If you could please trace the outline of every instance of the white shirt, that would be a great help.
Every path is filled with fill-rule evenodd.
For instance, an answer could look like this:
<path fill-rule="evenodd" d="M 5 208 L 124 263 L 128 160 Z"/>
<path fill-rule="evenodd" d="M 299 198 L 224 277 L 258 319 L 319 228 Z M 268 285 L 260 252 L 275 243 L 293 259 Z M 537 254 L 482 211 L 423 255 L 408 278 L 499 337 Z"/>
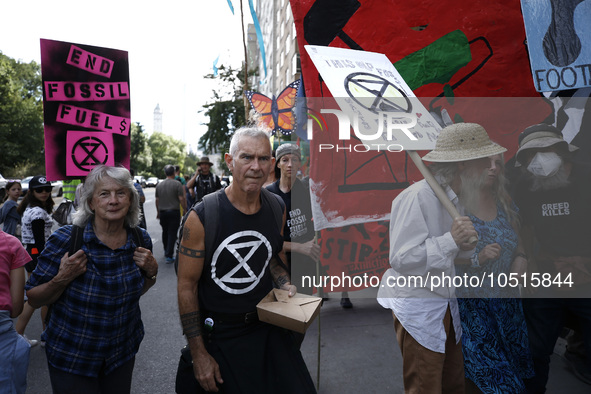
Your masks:
<path fill-rule="evenodd" d="M 32 222 L 39 219 L 44 220 L 45 224 L 44 231 L 45 240 L 47 240 L 51 234 L 53 224 L 53 220 L 50 214 L 42 208 L 38 206 L 32 207 L 28 206 L 24 211 L 21 223 L 22 223 L 21 232 L 22 230 L 22 243 L 26 245 L 27 244 L 35 244 L 35 242 L 32 227 Z"/>
<path fill-rule="evenodd" d="M 438 284 L 431 278 L 445 276 L 451 278 L 455 275 L 454 260 L 460 251 L 450 233 L 453 220 L 425 180 L 421 180 L 400 193 L 392 203 L 389 234 L 390 238 L 389 260 L 391 267 L 384 274 L 378 294 L 378 302 L 385 308 L 392 309 L 396 317 L 413 338 L 426 348 L 439 353 L 445 353 L 446 336 L 443 319 L 449 305 L 455 332 L 456 344 L 460 342 L 462 333 L 458 308 L 454 287 L 447 284 L 431 287 Z M 459 205 L 458 198 L 451 188 L 445 187 L 446 194 L 461 213 L 463 209 Z M 414 282 L 410 280 L 410 277 L 422 277 Z M 472 252 L 462 252 L 467 259 Z"/>

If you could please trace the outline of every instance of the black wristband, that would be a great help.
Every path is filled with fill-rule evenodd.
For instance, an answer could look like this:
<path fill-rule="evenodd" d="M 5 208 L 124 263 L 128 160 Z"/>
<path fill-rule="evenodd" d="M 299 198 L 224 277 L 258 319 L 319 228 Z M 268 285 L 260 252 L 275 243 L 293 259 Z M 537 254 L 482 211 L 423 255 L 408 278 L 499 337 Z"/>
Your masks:
<path fill-rule="evenodd" d="M 515 257 L 521 257 L 527 260 L 528 258 L 526 254 L 521 252 L 517 252 L 519 253 L 516 253 Z"/>

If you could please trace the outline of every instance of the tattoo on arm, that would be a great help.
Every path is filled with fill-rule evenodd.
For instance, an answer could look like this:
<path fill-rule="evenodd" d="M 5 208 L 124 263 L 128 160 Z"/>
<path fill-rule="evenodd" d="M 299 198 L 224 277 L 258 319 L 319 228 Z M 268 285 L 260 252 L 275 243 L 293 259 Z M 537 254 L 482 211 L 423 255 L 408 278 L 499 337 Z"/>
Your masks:
<path fill-rule="evenodd" d="M 290 276 L 277 260 L 279 258 L 277 256 L 271 260 L 270 268 L 272 277 L 280 289 L 286 284 L 291 282 Z"/>
<path fill-rule="evenodd" d="M 183 232 L 182 239 L 187 240 L 187 242 L 190 238 L 190 230 L 187 225 L 183 227 Z"/>
<path fill-rule="evenodd" d="M 275 280 L 279 288 L 283 288 L 283 286 L 290 282 L 290 280 L 288 276 L 286 275 L 282 275 L 275 278 Z"/>
<path fill-rule="evenodd" d="M 192 258 L 204 258 L 205 256 L 205 251 L 203 250 L 196 250 L 185 247 L 181 245 L 180 245 L 179 249 L 179 253 L 188 256 Z"/>
<path fill-rule="evenodd" d="M 183 332 L 187 338 L 187 339 L 196 337 L 201 336 L 203 331 L 201 321 L 201 315 L 199 311 L 198 311 L 188 313 L 180 315 Z"/>

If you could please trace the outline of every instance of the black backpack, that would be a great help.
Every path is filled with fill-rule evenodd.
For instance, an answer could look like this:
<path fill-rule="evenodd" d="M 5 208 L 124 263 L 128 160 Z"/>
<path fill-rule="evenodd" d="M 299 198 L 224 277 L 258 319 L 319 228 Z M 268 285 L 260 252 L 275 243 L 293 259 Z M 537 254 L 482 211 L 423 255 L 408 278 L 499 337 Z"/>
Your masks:
<path fill-rule="evenodd" d="M 225 192 L 223 188 L 217 191 L 206 195 L 202 200 L 204 205 L 205 237 L 205 262 L 210 262 L 214 251 L 214 241 L 217 230 L 218 222 L 219 218 L 218 214 L 219 210 L 219 194 Z M 272 208 L 276 221 L 278 230 L 281 230 L 283 222 L 283 210 L 282 201 L 279 196 L 274 194 L 263 187 L 261 191 L 262 198 L 269 203 Z M 178 274 L 178 259 L 179 251 L 184 225 L 191 211 L 195 210 L 198 203 L 196 203 L 183 215 L 177 235 L 177 241 L 175 247 L 175 259 L 174 264 L 175 270 Z"/>

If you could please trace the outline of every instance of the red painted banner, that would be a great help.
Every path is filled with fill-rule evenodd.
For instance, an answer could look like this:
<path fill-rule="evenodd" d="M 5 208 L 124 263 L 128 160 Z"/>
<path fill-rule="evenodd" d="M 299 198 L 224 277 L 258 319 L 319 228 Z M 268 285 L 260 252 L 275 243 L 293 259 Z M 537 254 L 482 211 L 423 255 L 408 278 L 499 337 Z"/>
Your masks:
<path fill-rule="evenodd" d="M 480 123 L 485 127 L 491 138 L 508 149 L 504 159 L 509 160 L 517 149 L 519 133 L 527 126 L 542 121 L 552 114 L 552 107 L 541 98 L 533 86 L 525 41 L 525 30 L 519 1 L 458 0 L 452 1 L 428 0 L 417 2 L 398 0 L 383 2 L 368 0 L 291 0 L 291 4 L 295 22 L 300 52 L 302 73 L 309 110 L 316 115 L 323 108 L 338 108 L 303 45 L 317 45 L 355 49 L 385 54 L 426 108 L 436 117 L 449 114 L 451 120 Z M 315 125 L 310 147 L 310 180 L 315 220 L 322 230 L 323 249 L 328 254 L 329 239 L 336 230 L 327 229 L 389 219 L 391 203 L 401 190 L 422 177 L 404 152 L 378 151 L 365 151 L 359 140 L 339 141 L 337 121 L 334 116 L 324 116 L 328 129 L 319 132 Z M 347 254 L 343 248 L 344 263 L 336 255 L 326 260 L 331 268 L 348 270 Z M 370 243 L 379 244 L 388 238 L 387 232 L 379 236 L 375 233 L 370 233 Z M 322 144 L 333 145 L 333 149 L 321 149 Z M 360 237 L 350 243 L 363 244 Z"/>
<path fill-rule="evenodd" d="M 389 268 L 388 257 L 389 250 L 388 233 L 389 221 L 380 221 L 323 230 L 319 243 L 321 247 L 321 264 L 324 269 L 316 283 L 328 292 L 360 290 L 369 287 L 377 287 L 383 273 Z"/>

